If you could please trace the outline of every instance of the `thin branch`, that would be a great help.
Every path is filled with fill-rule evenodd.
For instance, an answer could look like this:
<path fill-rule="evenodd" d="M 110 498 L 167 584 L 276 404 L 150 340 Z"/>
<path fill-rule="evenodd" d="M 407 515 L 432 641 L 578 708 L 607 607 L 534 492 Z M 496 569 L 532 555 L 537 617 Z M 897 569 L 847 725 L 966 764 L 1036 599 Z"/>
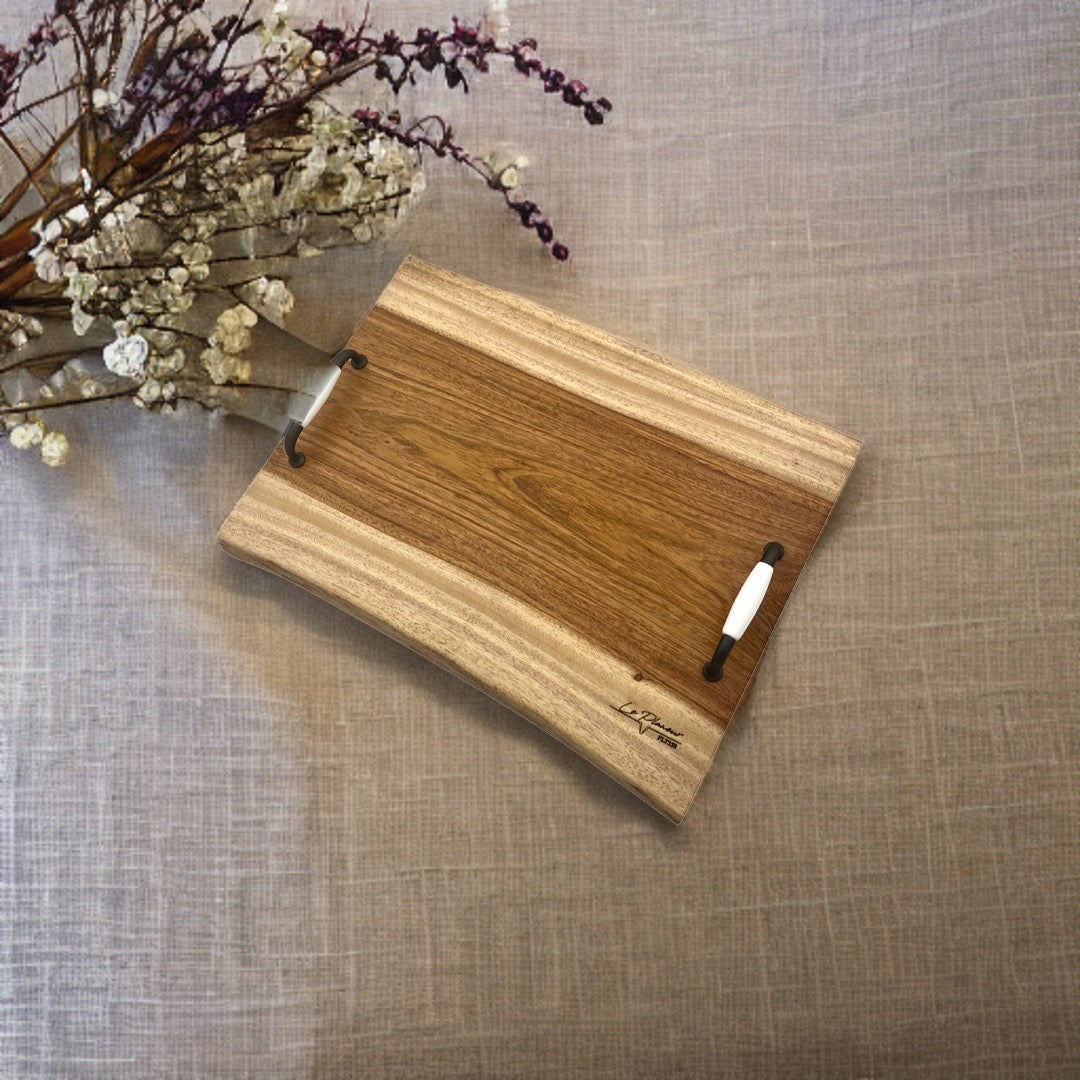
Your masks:
<path fill-rule="evenodd" d="M 137 384 L 131 384 L 121 389 L 115 389 L 105 393 L 88 397 L 71 398 L 50 400 L 31 404 L 15 405 L 0 407 L 0 415 L 23 413 L 29 414 L 48 409 L 59 408 L 108 400 L 131 395 L 137 388 Z"/>
<path fill-rule="evenodd" d="M 55 99 L 69 95 L 73 88 L 69 85 L 64 85 L 55 90 L 21 106 L 5 117 L 0 127 L 9 127 L 24 114 L 32 111 Z M 55 61 L 54 54 L 49 54 L 51 58 Z M 60 82 L 58 75 L 56 81 Z"/>
<path fill-rule="evenodd" d="M 82 102 L 78 123 L 80 155 L 80 164 L 92 170 L 96 150 L 94 139 L 92 116 L 92 90 L 96 81 L 95 76 L 94 53 L 85 39 L 79 19 L 72 12 L 65 12 L 66 21 L 73 29 L 78 77 L 75 82 L 76 88 Z"/>
<path fill-rule="evenodd" d="M 64 398 L 29 404 L 0 406 L 0 415 L 23 414 L 30 414 L 45 410 L 83 405 L 125 397 L 134 397 L 141 383 L 131 382 L 121 388 L 116 388 L 90 397 Z M 266 391 L 280 393 L 295 393 L 293 388 L 273 384 L 255 383 L 228 383 L 218 384 L 212 383 L 200 384 L 190 381 L 182 381 L 181 385 L 185 387 L 204 385 L 206 391 L 221 390 L 241 391 L 246 390 Z M 178 390 L 174 399 L 194 401 L 206 405 L 204 401 L 195 395 L 184 393 Z M 211 408 L 216 406 L 205 406 Z"/>
<path fill-rule="evenodd" d="M 125 14 L 130 5 L 127 0 L 123 2 L 115 2 L 111 5 L 113 10 L 112 26 L 108 35 L 109 44 L 105 76 L 106 84 L 112 83 L 116 73 L 116 65 L 123 50 L 126 24 Z"/>
<path fill-rule="evenodd" d="M 38 184 L 33 172 L 33 168 L 26 160 L 17 146 L 0 125 L 0 138 L 14 156 L 22 166 L 26 176 L 44 201 L 47 201 L 47 197 Z"/>

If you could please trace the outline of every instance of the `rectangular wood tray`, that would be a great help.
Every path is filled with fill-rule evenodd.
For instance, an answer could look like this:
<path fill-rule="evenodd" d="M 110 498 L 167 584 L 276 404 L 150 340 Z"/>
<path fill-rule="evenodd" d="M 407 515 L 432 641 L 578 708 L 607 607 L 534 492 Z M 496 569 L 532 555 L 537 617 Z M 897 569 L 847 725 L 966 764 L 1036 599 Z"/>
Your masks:
<path fill-rule="evenodd" d="M 578 751 L 674 821 L 682 820 L 748 687 L 773 627 L 847 479 L 859 447 L 856 440 L 525 300 L 408 258 L 347 344 L 370 360 L 362 370 L 346 369 L 325 404 L 299 437 L 307 463 L 292 469 L 280 445 L 231 512 L 218 536 L 226 550 L 309 589 L 473 683 Z M 758 615 L 732 652 L 719 683 L 702 677 L 731 603 L 768 542 L 786 549 Z"/>

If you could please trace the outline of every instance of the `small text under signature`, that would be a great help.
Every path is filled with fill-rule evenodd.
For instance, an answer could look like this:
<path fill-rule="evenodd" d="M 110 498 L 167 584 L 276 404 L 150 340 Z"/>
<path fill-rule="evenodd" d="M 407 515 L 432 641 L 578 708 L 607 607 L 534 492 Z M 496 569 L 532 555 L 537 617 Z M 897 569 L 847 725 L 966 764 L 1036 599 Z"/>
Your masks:
<path fill-rule="evenodd" d="M 637 722 L 641 734 L 652 733 L 656 734 L 658 740 L 666 745 L 677 748 L 684 733 L 664 724 L 661 717 L 657 714 L 648 710 L 636 708 L 632 701 L 619 706 L 611 706 L 618 712 Z"/>

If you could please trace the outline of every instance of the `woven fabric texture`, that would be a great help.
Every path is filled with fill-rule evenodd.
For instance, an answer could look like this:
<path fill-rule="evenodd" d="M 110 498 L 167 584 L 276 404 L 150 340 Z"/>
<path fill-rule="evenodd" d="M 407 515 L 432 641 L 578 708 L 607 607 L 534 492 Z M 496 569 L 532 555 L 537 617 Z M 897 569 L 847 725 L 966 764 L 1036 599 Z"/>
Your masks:
<path fill-rule="evenodd" d="M 467 685 L 311 596 L 215 549 L 215 530 L 275 444 L 273 432 L 245 421 L 150 417 L 124 404 L 71 414 L 71 461 L 59 470 L 0 446 L 0 685 L 0 1075 L 14 1077 L 352 1077 L 1075 1076 L 1080 1069 L 1078 730 L 1078 269 L 1080 14 L 1075 4 L 1040 0 L 880 3 L 828 0 L 555 4 L 511 2 L 511 27 L 616 105 L 599 130 L 507 70 L 463 96 L 424 88 L 414 107 L 451 113 L 466 143 L 516 142 L 529 152 L 528 187 L 574 252 L 569 265 L 554 264 L 479 185 L 433 164 L 427 196 L 389 241 L 306 261 L 291 328 L 325 351 L 338 348 L 407 252 L 537 300 L 860 437 L 866 448 L 773 639 L 752 694 L 685 824 L 676 829 L 563 747 Z M 454 8 L 414 2 L 375 4 L 375 21 L 400 27 L 446 23 Z M 17 0 L 0 13 L 0 40 L 13 41 L 39 5 Z M 341 15 L 344 5 L 295 2 L 303 17 Z"/>

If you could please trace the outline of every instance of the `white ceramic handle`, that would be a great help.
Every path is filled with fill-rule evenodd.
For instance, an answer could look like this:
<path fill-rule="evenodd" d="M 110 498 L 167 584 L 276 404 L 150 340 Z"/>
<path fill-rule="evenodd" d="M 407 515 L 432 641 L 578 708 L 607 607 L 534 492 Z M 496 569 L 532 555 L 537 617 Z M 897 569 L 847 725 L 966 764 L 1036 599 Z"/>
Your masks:
<path fill-rule="evenodd" d="M 776 562 L 784 557 L 784 548 L 779 542 L 773 541 L 766 545 L 760 561 L 753 567 L 739 591 L 730 609 L 723 627 L 722 636 L 710 660 L 703 666 L 702 673 L 705 679 L 711 682 L 718 682 L 723 676 L 724 664 L 736 643 L 746 631 L 756 615 L 770 585 Z"/>
<path fill-rule="evenodd" d="M 733 602 L 722 630 L 723 635 L 728 636 L 737 641 L 741 638 L 757 613 L 769 587 L 775 568 L 766 562 L 758 562 L 751 571 Z"/>
<path fill-rule="evenodd" d="M 330 370 L 325 381 L 305 412 L 302 420 L 297 418 L 294 408 L 298 411 L 303 407 L 302 402 L 309 396 L 306 391 L 298 391 L 290 397 L 287 412 L 289 420 L 282 437 L 282 443 L 290 465 L 294 468 L 300 468 L 305 462 L 305 455 L 295 447 L 299 436 L 315 417 L 328 399 L 338 380 L 346 362 L 350 362 L 353 368 L 359 369 L 365 367 L 368 362 L 367 357 L 348 347 L 339 351 L 331 361 Z"/>
<path fill-rule="evenodd" d="M 327 380 L 300 422 L 303 427 L 307 427 L 318 413 L 328 398 L 341 375 L 343 369 L 331 363 Z"/>

